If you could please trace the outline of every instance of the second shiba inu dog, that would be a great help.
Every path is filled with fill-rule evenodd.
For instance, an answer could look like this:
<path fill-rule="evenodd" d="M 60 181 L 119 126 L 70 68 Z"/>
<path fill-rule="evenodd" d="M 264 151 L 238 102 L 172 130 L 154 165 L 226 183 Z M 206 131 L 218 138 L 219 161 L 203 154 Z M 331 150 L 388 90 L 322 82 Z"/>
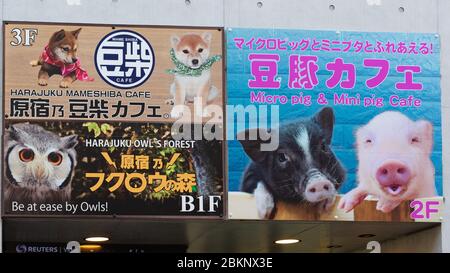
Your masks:
<path fill-rule="evenodd" d="M 201 99 L 201 105 L 196 105 L 203 109 L 196 109 L 196 113 L 202 113 L 203 117 L 208 115 L 204 109 L 207 103 L 215 99 L 219 92 L 217 88 L 211 84 L 211 66 L 222 57 L 218 55 L 210 57 L 210 48 L 212 36 L 209 32 L 201 35 L 195 34 L 186 34 L 180 37 L 176 36 L 171 37 L 172 48 L 170 52 L 172 62 L 174 63 L 176 68 L 168 70 L 168 73 L 175 75 L 174 80 L 170 88 L 171 99 L 166 102 L 175 106 L 184 105 L 186 101 L 192 102 L 196 97 Z M 181 116 L 182 112 L 179 107 L 174 107 L 171 112 L 172 118 L 177 118 Z"/>
<path fill-rule="evenodd" d="M 82 81 L 92 81 L 93 79 L 88 77 L 87 72 L 81 68 L 79 59 L 76 56 L 78 48 L 78 36 L 82 28 L 72 31 L 66 31 L 62 29 L 54 33 L 51 37 L 47 46 L 46 46 L 38 60 L 34 60 L 29 63 L 33 66 L 41 65 L 38 75 L 38 84 L 45 87 L 48 83 L 48 80 L 52 75 L 57 74 L 62 75 L 63 79 L 60 83 L 60 87 L 65 88 L 69 87 L 71 83 L 78 79 Z"/>

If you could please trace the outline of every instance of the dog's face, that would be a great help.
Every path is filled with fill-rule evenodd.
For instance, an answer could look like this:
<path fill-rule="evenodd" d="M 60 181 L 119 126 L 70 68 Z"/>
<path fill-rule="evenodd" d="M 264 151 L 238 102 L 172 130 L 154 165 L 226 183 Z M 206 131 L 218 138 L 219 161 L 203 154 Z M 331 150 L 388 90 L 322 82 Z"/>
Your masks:
<path fill-rule="evenodd" d="M 201 66 L 208 58 L 210 53 L 211 33 L 205 33 L 201 35 L 195 34 L 186 34 L 180 37 L 176 36 L 171 37 L 172 48 L 174 49 L 175 55 L 178 60 L 185 65 L 191 68 L 195 69 Z"/>
<path fill-rule="evenodd" d="M 260 141 L 245 140 L 241 141 L 244 149 L 251 159 L 261 167 L 262 174 L 266 179 L 267 185 L 275 197 L 280 200 L 293 201 L 301 201 L 305 200 L 311 203 L 315 203 L 327 200 L 334 200 L 335 195 L 340 185 L 345 180 L 345 172 L 342 166 L 332 151 L 330 147 L 334 122 L 334 115 L 332 109 L 327 107 L 323 109 L 310 119 L 293 122 L 280 127 L 279 134 L 279 147 L 274 151 L 260 151 Z"/>
<path fill-rule="evenodd" d="M 50 39 L 49 43 L 49 47 L 54 55 L 58 60 L 63 62 L 66 64 L 71 64 L 76 62 L 77 60 L 78 38 L 81 28 L 73 31 L 66 31 L 63 29 L 54 33 Z"/>

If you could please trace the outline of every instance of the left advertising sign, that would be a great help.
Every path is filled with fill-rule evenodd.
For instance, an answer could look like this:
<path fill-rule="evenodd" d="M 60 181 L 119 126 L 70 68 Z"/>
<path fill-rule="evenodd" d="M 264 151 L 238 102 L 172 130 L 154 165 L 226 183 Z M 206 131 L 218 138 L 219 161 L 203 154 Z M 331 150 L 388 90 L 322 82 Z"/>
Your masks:
<path fill-rule="evenodd" d="M 3 139 L 3 162 L 2 167 L 3 215 L 135 215 L 139 216 L 219 218 L 223 216 L 223 190 L 224 184 L 222 127 L 223 89 L 223 32 L 221 28 L 154 27 L 23 23 L 8 22 L 4 24 Z"/>

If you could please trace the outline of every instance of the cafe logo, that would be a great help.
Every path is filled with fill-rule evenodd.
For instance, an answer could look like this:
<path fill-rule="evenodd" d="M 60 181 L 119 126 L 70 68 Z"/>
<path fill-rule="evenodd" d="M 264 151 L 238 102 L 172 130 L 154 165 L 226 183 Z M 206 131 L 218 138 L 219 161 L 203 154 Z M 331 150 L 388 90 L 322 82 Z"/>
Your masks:
<path fill-rule="evenodd" d="M 103 38 L 97 46 L 95 53 L 95 66 L 100 76 L 109 84 L 118 88 L 125 89 L 134 88 L 144 83 L 151 76 L 155 63 L 155 59 L 153 50 L 150 44 L 144 37 L 137 33 L 129 30 L 119 30 L 110 33 Z"/>

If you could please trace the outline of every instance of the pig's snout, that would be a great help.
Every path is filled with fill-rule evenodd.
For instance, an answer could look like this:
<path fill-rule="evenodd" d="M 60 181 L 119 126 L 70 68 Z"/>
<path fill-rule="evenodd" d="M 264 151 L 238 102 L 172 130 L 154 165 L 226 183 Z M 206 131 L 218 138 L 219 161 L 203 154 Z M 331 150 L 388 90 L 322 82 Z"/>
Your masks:
<path fill-rule="evenodd" d="M 404 164 L 400 162 L 388 162 L 379 167 L 376 173 L 376 178 L 379 184 L 383 187 L 387 189 L 391 194 L 396 195 L 402 191 L 403 187 L 407 185 L 411 179 L 411 172 L 409 168 Z"/>
<path fill-rule="evenodd" d="M 316 180 L 309 182 L 305 190 L 305 195 L 306 199 L 310 202 L 318 202 L 330 197 L 334 195 L 335 194 L 335 190 L 334 186 L 330 181 L 326 180 Z"/>

